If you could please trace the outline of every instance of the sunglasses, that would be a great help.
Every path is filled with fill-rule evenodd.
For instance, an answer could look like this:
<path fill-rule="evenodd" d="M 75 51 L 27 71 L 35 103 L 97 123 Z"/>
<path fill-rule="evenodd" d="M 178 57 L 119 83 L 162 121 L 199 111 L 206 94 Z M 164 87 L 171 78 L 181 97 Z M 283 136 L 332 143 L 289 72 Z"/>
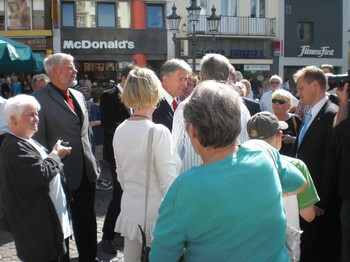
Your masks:
<path fill-rule="evenodd" d="M 272 103 L 275 103 L 273 104 L 277 103 L 281 105 L 288 103 L 287 101 L 276 99 L 272 99 Z"/>
<path fill-rule="evenodd" d="M 280 84 L 280 82 L 276 81 L 272 81 L 269 83 L 274 84 Z"/>

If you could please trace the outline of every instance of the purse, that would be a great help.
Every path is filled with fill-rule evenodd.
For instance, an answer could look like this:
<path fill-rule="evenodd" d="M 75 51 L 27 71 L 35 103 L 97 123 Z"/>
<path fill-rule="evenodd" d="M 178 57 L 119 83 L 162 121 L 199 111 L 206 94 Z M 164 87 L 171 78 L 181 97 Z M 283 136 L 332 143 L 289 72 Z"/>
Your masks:
<path fill-rule="evenodd" d="M 149 192 L 150 176 L 150 170 L 153 157 L 152 150 L 152 146 L 154 130 L 154 127 L 151 127 L 149 131 L 148 137 L 147 148 L 147 160 L 146 177 L 145 198 L 145 206 L 144 221 L 144 225 L 143 229 L 139 224 L 138 226 L 141 232 L 142 238 L 141 260 L 141 262 L 149 262 L 149 255 L 151 248 L 146 246 L 146 235 L 144 230 L 146 229 L 146 217 L 147 213 L 148 197 Z"/>

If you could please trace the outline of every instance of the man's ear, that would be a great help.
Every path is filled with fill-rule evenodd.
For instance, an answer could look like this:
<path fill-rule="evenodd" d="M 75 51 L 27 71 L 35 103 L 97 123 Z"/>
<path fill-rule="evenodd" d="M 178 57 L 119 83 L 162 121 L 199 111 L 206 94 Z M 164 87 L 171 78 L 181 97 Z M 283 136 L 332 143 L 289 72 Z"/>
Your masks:
<path fill-rule="evenodd" d="M 17 121 L 15 116 L 13 114 L 12 116 L 11 114 L 10 119 L 11 124 L 15 124 L 13 125 L 17 124 Z"/>
<path fill-rule="evenodd" d="M 163 88 L 166 87 L 167 87 L 168 80 L 168 76 L 164 75 L 162 77 L 161 83 L 162 81 Z"/>
<path fill-rule="evenodd" d="M 190 124 L 192 123 L 188 124 L 188 134 L 190 138 L 197 138 L 197 134 L 196 127 L 192 124 Z"/>
<path fill-rule="evenodd" d="M 278 130 L 277 135 L 276 133 L 276 137 L 279 139 L 282 139 L 283 133 L 283 131 L 282 130 Z"/>

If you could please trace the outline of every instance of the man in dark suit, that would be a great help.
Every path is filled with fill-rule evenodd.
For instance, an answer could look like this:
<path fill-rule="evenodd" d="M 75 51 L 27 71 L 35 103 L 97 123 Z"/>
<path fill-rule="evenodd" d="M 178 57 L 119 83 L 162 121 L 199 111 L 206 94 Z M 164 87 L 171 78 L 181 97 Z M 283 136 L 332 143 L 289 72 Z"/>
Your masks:
<path fill-rule="evenodd" d="M 344 87 L 337 88 L 336 93 L 339 99 L 339 109 L 337 114 L 335 118 L 334 126 L 334 130 L 333 137 L 335 141 L 343 150 L 340 168 L 338 188 L 338 193 L 342 200 L 342 204 L 340 216 L 341 218 L 342 249 L 341 254 L 341 262 L 350 262 L 350 193 L 350 178 L 349 174 L 350 166 L 350 127 L 349 106 L 350 108 L 349 99 L 349 85 L 347 82 Z"/>
<path fill-rule="evenodd" d="M 187 86 L 187 78 L 191 72 L 191 68 L 185 61 L 178 59 L 172 59 L 165 62 L 162 66 L 160 70 L 160 79 L 162 83 L 163 89 L 163 98 L 160 103 L 158 108 L 154 112 L 152 118 L 154 123 L 159 123 L 165 125 L 172 132 L 172 127 L 174 112 L 177 108 L 178 102 L 177 98 L 182 94 L 182 90 Z"/>
<path fill-rule="evenodd" d="M 116 87 L 113 80 L 110 81 L 112 88 L 102 93 L 100 100 L 101 122 L 104 132 L 104 142 L 103 146 L 104 150 L 104 159 L 109 165 L 113 181 L 113 195 L 110 201 L 105 218 L 103 229 L 102 244 L 101 246 L 103 251 L 110 254 L 117 254 L 117 248 L 114 241 L 116 234 L 114 231 L 116 221 L 120 211 L 120 204 L 122 193 L 121 187 L 117 179 L 115 159 L 114 158 L 113 143 L 112 145 L 115 130 L 123 121 L 130 117 L 130 110 L 123 105 L 119 98 L 124 86 L 125 82 L 130 71 L 136 67 L 132 64 L 128 64 L 121 72 L 121 81 Z"/>
<path fill-rule="evenodd" d="M 69 189 L 71 192 L 73 200 L 70 204 L 70 209 L 75 239 L 79 255 L 79 261 L 84 262 L 89 262 L 96 261 L 97 249 L 97 233 L 96 218 L 94 209 L 95 197 L 95 182 L 97 175 L 97 168 L 95 158 L 91 149 L 89 118 L 85 100 L 82 94 L 78 91 L 71 88 L 77 84 L 76 75 L 77 71 L 73 63 L 74 59 L 71 55 L 61 53 L 57 53 L 48 57 L 44 60 L 44 68 L 51 80 L 44 88 L 33 93 L 33 95 L 39 102 L 41 106 L 39 113 L 40 120 L 38 126 L 38 131 L 33 137 L 46 148 L 51 149 L 58 137 L 67 142 L 72 149 L 71 153 L 67 158 L 63 160 L 64 166 L 64 172 L 66 176 Z"/>
<path fill-rule="evenodd" d="M 320 69 L 314 66 L 308 66 L 297 71 L 293 78 L 297 84 L 298 95 L 304 104 L 311 106 L 311 108 L 306 116 L 298 137 L 293 147 L 293 151 L 297 157 L 305 162 L 308 167 L 313 180 L 321 200 L 315 206 L 316 216 L 315 220 L 309 223 L 300 218 L 301 229 L 304 231 L 301 237 L 301 261 L 326 261 L 339 261 L 340 230 L 339 215 L 339 201 L 337 197 L 336 187 L 337 183 L 339 160 L 337 153 L 337 147 L 332 144 L 332 133 L 334 118 L 338 110 L 338 106 L 332 103 L 328 98 L 326 94 L 326 76 Z"/>

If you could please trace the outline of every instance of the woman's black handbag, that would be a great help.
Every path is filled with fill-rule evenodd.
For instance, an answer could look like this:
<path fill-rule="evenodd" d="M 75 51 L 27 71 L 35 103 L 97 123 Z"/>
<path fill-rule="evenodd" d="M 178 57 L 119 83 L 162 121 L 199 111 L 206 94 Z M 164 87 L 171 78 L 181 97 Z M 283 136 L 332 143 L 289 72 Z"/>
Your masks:
<path fill-rule="evenodd" d="M 140 225 L 138 225 L 142 235 L 142 241 L 141 258 L 141 262 L 149 262 L 149 255 L 151 248 L 146 246 L 146 236 Z"/>

